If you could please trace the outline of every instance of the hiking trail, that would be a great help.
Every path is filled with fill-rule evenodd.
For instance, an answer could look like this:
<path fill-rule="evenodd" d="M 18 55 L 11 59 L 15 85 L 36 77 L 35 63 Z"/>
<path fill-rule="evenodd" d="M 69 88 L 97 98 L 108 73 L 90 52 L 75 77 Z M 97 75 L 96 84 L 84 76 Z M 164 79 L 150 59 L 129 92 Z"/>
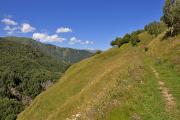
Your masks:
<path fill-rule="evenodd" d="M 160 91 L 162 95 L 166 102 L 166 110 L 168 110 L 175 107 L 176 106 L 176 102 L 173 96 L 170 92 L 169 88 L 166 87 L 165 82 L 163 82 L 160 78 L 159 74 L 156 70 L 155 68 L 151 67 L 152 70 L 155 75 L 156 79 L 158 80 L 159 88 Z"/>

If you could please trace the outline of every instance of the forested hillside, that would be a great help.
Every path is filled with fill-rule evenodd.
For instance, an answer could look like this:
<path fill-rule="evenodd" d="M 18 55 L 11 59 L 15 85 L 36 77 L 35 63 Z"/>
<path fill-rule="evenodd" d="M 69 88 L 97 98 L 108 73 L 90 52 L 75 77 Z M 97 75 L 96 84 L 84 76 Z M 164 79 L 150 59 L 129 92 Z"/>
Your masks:
<path fill-rule="evenodd" d="M 82 50 L 78 50 L 66 48 L 61 48 L 56 46 L 50 45 L 46 45 L 36 41 L 28 38 L 7 37 L 5 38 L 0 38 L 0 109 L 0 120 L 8 120 L 15 119 L 17 114 L 27 105 L 32 101 L 32 99 L 44 90 L 45 90 L 57 80 L 65 71 L 70 65 L 76 62 L 88 57 L 92 55 L 90 52 Z"/>

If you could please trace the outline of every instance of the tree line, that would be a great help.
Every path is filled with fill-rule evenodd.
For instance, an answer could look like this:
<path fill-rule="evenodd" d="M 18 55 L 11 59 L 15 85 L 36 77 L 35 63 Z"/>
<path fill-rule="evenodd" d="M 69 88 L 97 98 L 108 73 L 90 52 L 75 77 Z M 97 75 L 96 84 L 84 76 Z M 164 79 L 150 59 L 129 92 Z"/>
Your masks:
<path fill-rule="evenodd" d="M 111 46 L 116 46 L 120 47 L 125 44 L 130 43 L 133 45 L 131 46 L 135 46 L 140 42 L 139 35 L 139 34 L 145 31 L 155 37 L 156 37 L 160 34 L 164 32 L 165 33 L 164 37 L 170 37 L 174 36 L 178 34 L 180 34 L 180 0 L 166 0 L 163 9 L 163 15 L 160 20 L 160 22 L 155 21 L 150 23 L 146 25 L 145 26 L 143 30 L 138 30 L 134 32 L 130 33 L 132 34 L 127 34 L 122 37 L 118 37 L 114 40 L 111 42 Z"/>

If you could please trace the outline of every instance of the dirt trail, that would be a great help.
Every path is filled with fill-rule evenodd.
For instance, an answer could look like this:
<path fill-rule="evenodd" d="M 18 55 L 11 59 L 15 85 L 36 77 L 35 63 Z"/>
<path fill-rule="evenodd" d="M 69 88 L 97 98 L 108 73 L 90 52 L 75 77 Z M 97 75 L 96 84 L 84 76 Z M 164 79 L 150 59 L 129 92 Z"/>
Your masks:
<path fill-rule="evenodd" d="M 175 107 L 176 103 L 175 99 L 174 98 L 167 87 L 166 87 L 164 82 L 160 79 L 159 74 L 156 70 L 156 68 L 155 70 L 152 66 L 151 68 L 152 70 L 155 75 L 156 79 L 157 78 L 159 86 L 159 90 L 160 90 L 162 95 L 166 101 L 166 109 L 168 110 Z"/>

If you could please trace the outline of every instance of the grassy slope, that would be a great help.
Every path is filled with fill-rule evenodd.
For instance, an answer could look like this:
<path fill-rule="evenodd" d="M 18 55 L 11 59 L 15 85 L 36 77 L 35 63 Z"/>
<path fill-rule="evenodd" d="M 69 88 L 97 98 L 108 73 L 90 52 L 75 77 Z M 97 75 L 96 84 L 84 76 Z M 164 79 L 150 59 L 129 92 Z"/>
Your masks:
<path fill-rule="evenodd" d="M 58 83 L 41 94 L 35 99 L 31 106 L 19 115 L 18 120 L 25 120 L 63 120 L 67 118 L 73 119 L 77 113 L 81 115 L 81 119 L 96 119 L 119 120 L 138 119 L 140 118 L 144 120 L 174 120 L 178 119 L 180 96 L 178 93 L 180 89 L 178 80 L 180 77 L 178 74 L 179 67 L 178 66 L 177 60 L 179 52 L 177 48 L 179 43 L 178 37 L 176 40 L 168 40 L 161 42 L 157 39 L 152 40 L 153 37 L 144 33 L 140 35 L 142 42 L 139 47 L 132 47 L 128 44 L 120 48 L 114 48 L 108 51 L 90 58 L 82 61 L 72 66 L 65 74 Z M 166 112 L 165 107 L 165 102 L 158 88 L 158 83 L 150 67 L 152 66 L 159 70 L 160 76 L 165 82 L 172 92 L 172 93 L 176 99 L 177 107 L 170 112 Z M 149 51 L 145 53 L 142 48 L 148 44 Z M 157 60 L 159 60 L 159 56 L 163 62 L 164 58 L 167 62 L 159 63 L 156 65 Z M 169 70 L 168 65 L 170 64 L 173 70 Z M 173 57 L 172 53 L 177 56 Z M 162 57 L 166 55 L 166 58 Z M 157 54 L 153 53 L 160 52 Z"/>

